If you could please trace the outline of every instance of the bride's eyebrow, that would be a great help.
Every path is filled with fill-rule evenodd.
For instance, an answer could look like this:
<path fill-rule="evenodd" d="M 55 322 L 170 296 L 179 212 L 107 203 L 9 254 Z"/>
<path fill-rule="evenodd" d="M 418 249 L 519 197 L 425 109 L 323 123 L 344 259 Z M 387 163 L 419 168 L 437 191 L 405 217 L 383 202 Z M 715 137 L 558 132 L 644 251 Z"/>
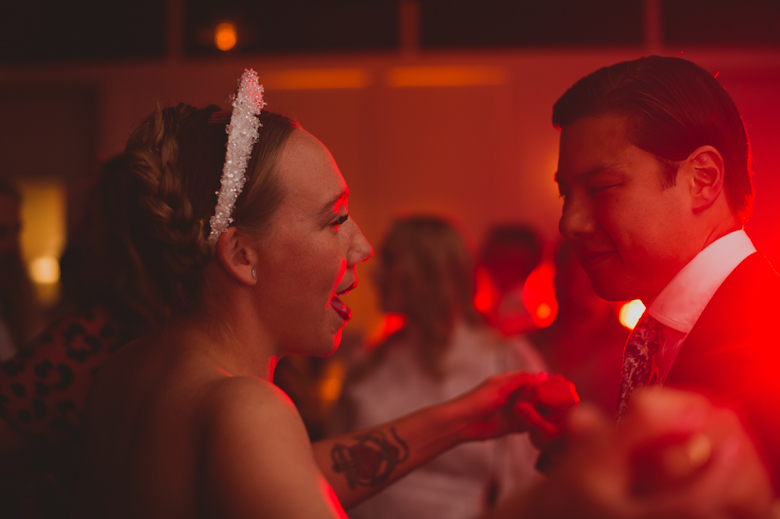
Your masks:
<path fill-rule="evenodd" d="M 320 211 L 320 215 L 329 215 L 333 214 L 333 209 L 338 203 L 346 200 L 349 196 L 349 191 L 350 190 L 346 189 L 323 205 Z"/>

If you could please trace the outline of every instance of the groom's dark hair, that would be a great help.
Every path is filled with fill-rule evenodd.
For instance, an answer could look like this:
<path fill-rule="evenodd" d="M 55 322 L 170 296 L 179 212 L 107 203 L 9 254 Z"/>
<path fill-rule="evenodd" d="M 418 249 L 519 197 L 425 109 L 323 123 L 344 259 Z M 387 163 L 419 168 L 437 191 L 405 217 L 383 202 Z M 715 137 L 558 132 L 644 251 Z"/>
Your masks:
<path fill-rule="evenodd" d="M 558 99 L 553 108 L 553 125 L 560 129 L 586 117 L 610 115 L 626 116 L 629 141 L 639 148 L 654 154 L 662 165 L 662 183 L 666 188 L 675 184 L 678 164 L 700 146 L 711 145 L 721 153 L 725 163 L 724 186 L 730 209 L 744 221 L 750 216 L 753 198 L 750 145 L 741 117 L 731 97 L 714 77 L 698 65 L 680 58 L 650 56 L 602 68 L 580 79 Z"/>

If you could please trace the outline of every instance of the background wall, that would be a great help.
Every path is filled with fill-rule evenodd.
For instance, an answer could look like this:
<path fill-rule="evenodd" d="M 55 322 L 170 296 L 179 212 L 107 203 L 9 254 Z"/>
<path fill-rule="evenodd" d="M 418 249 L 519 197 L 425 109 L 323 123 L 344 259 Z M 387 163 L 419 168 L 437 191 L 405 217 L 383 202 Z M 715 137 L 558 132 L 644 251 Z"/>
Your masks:
<path fill-rule="evenodd" d="M 658 46 L 658 42 L 647 41 L 639 46 L 612 47 L 482 50 L 469 49 L 385 52 L 331 52 L 324 54 L 233 54 L 187 57 L 173 51 L 158 59 L 38 64 L 0 64 L 0 138 L 0 153 L 4 157 L 5 173 L 18 178 L 64 178 L 71 187 L 93 175 L 97 162 L 120 152 L 133 125 L 160 103 L 223 104 L 244 67 L 256 68 L 265 84 L 268 108 L 294 116 L 329 147 L 352 190 L 350 210 L 371 243 L 378 245 L 392 217 L 405 212 L 439 212 L 458 218 L 475 243 L 492 223 L 513 220 L 533 223 L 548 240 L 556 240 L 560 204 L 552 178 L 556 168 L 558 135 L 550 123 L 552 103 L 578 78 L 600 67 L 653 52 L 689 58 L 718 76 L 739 106 L 753 144 L 757 196 L 754 215 L 747 227 L 755 242 L 776 264 L 780 263 L 780 212 L 780 160 L 776 155 L 780 114 L 780 50 L 774 47 Z M 349 297 L 355 318 L 348 326 L 355 332 L 368 333 L 379 322 L 369 278 L 370 262 L 359 269 L 362 286 Z"/>

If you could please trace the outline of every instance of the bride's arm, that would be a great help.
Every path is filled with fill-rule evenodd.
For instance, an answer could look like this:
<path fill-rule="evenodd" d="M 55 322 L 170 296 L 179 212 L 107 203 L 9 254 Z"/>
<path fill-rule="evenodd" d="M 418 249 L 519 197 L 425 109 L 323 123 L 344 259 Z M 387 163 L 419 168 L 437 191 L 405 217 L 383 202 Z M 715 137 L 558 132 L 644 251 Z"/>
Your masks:
<path fill-rule="evenodd" d="M 567 423 L 577 399 L 569 383 L 558 377 L 516 372 L 494 376 L 475 389 L 453 400 L 421 410 L 383 425 L 319 441 L 313 444 L 314 455 L 317 463 L 344 507 L 349 508 L 380 490 L 415 468 L 451 448 L 463 442 L 488 439 L 512 432 L 531 432 L 536 443 L 542 445 L 557 435 Z M 555 415 L 555 419 L 543 418 L 529 402 L 535 399 L 535 405 Z M 535 391 L 542 386 L 554 391 Z"/>

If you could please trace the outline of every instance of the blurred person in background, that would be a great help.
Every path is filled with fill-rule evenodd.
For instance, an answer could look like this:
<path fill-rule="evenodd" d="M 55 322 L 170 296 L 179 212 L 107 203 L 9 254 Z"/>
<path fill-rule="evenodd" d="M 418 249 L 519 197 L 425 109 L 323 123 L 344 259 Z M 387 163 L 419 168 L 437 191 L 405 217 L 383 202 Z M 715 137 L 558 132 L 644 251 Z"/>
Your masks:
<path fill-rule="evenodd" d="M 143 268 L 126 248 L 127 231 L 119 196 L 124 187 L 119 183 L 121 170 L 127 165 L 119 156 L 107 162 L 96 182 L 87 186 L 86 212 L 72 233 L 61 262 L 63 298 L 53 313 L 59 317 L 36 338 L 23 344 L 17 354 L 0 365 L 0 501 L 2 518 L 67 518 L 77 470 L 82 415 L 88 390 L 97 370 L 122 345 L 151 331 L 164 317 L 166 311 L 150 284 Z"/>
<path fill-rule="evenodd" d="M 529 337 L 547 362 L 551 372 L 559 373 L 574 382 L 582 401 L 594 403 L 608 416 L 614 417 L 619 387 L 624 345 L 630 331 L 620 324 L 614 303 L 603 300 L 595 292 L 570 243 L 565 241 L 560 244 L 556 257 L 555 291 L 558 307 L 556 318 L 550 326 L 532 333 Z"/>
<path fill-rule="evenodd" d="M 489 295 L 479 309 L 485 316 L 488 322 L 506 336 L 521 334 L 539 328 L 524 301 L 523 292 L 527 278 L 541 262 L 543 251 L 543 242 L 538 233 L 529 225 L 508 223 L 494 226 L 489 230 L 479 253 L 478 282 L 484 285 L 479 288 Z"/>
<path fill-rule="evenodd" d="M 0 178 L 0 362 L 9 359 L 39 330 L 41 315 L 33 286 L 22 260 L 20 238 L 22 226 L 21 217 L 21 196 L 17 187 L 9 180 Z"/>
<path fill-rule="evenodd" d="M 404 315 L 405 325 L 377 346 L 354 359 L 336 414 L 339 432 L 372 426 L 413 411 L 454 397 L 491 375 L 511 370 L 544 371 L 544 365 L 528 341 L 521 337 L 506 339 L 486 324 L 474 307 L 474 260 L 457 228 L 443 218 L 432 216 L 412 216 L 395 221 L 379 249 L 376 279 L 382 311 Z M 442 518 L 468 518 L 490 508 L 510 490 L 527 487 L 536 479 L 534 465 L 537 453 L 526 436 L 515 436 L 460 446 L 428 463 L 390 488 L 348 511 L 350 517 L 375 519 L 409 517 Z"/>

